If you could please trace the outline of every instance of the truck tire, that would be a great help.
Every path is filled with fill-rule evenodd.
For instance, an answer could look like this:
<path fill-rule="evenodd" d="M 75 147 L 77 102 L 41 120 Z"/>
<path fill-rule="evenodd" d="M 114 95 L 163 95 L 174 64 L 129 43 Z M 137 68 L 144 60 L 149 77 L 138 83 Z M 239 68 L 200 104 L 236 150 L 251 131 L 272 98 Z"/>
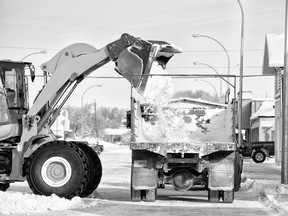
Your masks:
<path fill-rule="evenodd" d="M 58 142 L 48 143 L 38 148 L 30 157 L 26 165 L 27 181 L 32 191 L 36 194 L 49 196 L 54 193 L 60 197 L 64 197 L 69 199 L 82 194 L 87 185 L 89 178 L 89 174 L 88 167 L 89 163 L 87 158 L 81 149 L 74 144 L 65 142 L 57 141 Z"/>
<path fill-rule="evenodd" d="M 252 157 L 253 161 L 256 163 L 262 163 L 264 162 L 266 158 L 266 154 L 262 151 L 260 150 L 256 150 L 258 151 L 255 151 Z"/>
<path fill-rule="evenodd" d="M 234 199 L 234 191 L 232 190 L 230 191 L 223 191 L 223 195 L 222 199 L 223 197 L 223 202 L 226 203 L 233 203 Z"/>
<path fill-rule="evenodd" d="M 90 174 L 89 177 L 88 182 L 85 188 L 81 194 L 78 196 L 82 197 L 86 197 L 90 195 L 98 186 L 101 180 L 102 174 L 102 167 L 101 162 L 99 158 L 97 153 L 90 147 L 87 144 L 79 142 L 78 143 L 72 142 L 79 146 L 87 158 L 88 160 L 88 169 Z"/>
<path fill-rule="evenodd" d="M 220 191 L 208 190 L 208 198 L 209 202 L 214 203 L 218 203 L 220 199 Z"/>
<path fill-rule="evenodd" d="M 146 190 L 146 201 L 149 202 L 155 202 L 156 201 L 157 193 L 157 189 L 149 189 L 151 190 Z"/>
<path fill-rule="evenodd" d="M 241 178 L 243 162 L 243 158 L 242 157 L 239 153 L 240 152 L 236 152 L 235 155 L 234 172 L 234 191 L 239 191 L 239 190 L 241 187 Z"/>
<path fill-rule="evenodd" d="M 132 185 L 130 190 L 131 194 L 131 200 L 135 202 L 140 202 L 142 198 L 141 195 L 141 190 L 137 190 L 133 189 Z"/>

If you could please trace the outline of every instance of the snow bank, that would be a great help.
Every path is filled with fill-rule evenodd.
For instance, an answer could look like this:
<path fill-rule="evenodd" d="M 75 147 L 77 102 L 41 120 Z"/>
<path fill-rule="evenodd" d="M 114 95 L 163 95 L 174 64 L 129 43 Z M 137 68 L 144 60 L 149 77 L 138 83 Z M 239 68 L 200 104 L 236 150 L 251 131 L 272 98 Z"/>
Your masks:
<path fill-rule="evenodd" d="M 53 194 L 50 196 L 43 196 L 31 194 L 27 194 L 18 192 L 0 192 L 0 214 L 23 214 L 38 213 L 48 211 L 59 211 L 63 210 L 81 208 L 90 207 L 98 204 L 95 202 L 88 205 L 83 203 L 80 197 L 75 197 L 70 200 L 63 198 L 61 198 Z"/>
<path fill-rule="evenodd" d="M 263 201 L 265 204 L 265 206 L 269 206 L 278 212 L 285 214 L 283 215 L 287 215 L 288 211 L 288 186 L 275 182 L 275 180 L 255 180 L 248 178 L 244 178 L 242 183 L 241 184 L 241 190 L 247 190 L 252 193 L 253 193 L 257 196 L 259 200 Z"/>

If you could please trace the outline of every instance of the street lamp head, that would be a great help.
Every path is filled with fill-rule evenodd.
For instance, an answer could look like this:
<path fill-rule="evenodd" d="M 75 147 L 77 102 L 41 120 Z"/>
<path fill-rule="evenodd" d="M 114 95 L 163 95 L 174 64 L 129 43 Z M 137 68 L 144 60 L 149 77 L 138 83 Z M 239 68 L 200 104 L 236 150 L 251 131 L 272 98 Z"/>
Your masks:
<path fill-rule="evenodd" d="M 199 65 L 201 63 L 197 62 L 193 62 L 194 65 Z"/>
<path fill-rule="evenodd" d="M 192 37 L 197 38 L 197 37 L 201 37 L 201 35 L 199 34 L 193 34 Z"/>
<path fill-rule="evenodd" d="M 39 54 L 45 54 L 48 52 L 46 50 L 42 50 L 44 51 L 34 52 L 29 54 L 23 57 L 20 61 L 22 61 L 28 57 L 32 55 Z"/>

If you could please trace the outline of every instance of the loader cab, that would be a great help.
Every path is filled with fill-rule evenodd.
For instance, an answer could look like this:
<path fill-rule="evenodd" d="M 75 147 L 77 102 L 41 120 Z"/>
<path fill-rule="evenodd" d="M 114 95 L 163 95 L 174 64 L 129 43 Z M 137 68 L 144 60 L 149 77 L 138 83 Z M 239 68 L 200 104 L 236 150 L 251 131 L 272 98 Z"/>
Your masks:
<path fill-rule="evenodd" d="M 15 142 L 20 138 L 22 131 L 22 115 L 26 114 L 29 108 L 28 99 L 28 80 L 25 74 L 25 69 L 30 69 L 31 73 L 31 78 L 34 79 L 35 75 L 32 63 L 26 62 L 15 62 L 6 60 L 2 60 L 0 63 L 0 141 L 8 141 Z"/>

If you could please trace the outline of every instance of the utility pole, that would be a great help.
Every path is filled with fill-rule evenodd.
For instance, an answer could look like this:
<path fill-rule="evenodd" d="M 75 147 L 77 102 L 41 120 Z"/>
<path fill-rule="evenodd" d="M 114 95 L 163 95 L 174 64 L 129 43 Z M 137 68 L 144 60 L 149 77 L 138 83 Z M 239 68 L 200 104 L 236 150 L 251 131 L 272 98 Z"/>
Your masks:
<path fill-rule="evenodd" d="M 288 0 L 286 0 L 285 22 L 285 31 L 284 50 L 284 70 L 282 82 L 282 93 L 281 91 L 282 97 L 282 149 L 281 170 L 281 183 L 284 184 L 288 184 L 288 132 L 288 93 L 287 95 L 288 89 L 287 85 L 288 81 L 288 75 L 287 77 L 288 69 L 288 63 L 287 42 L 288 22 Z"/>
<path fill-rule="evenodd" d="M 240 69 L 239 84 L 239 88 L 238 107 L 238 143 L 241 147 L 242 145 L 242 101 L 243 83 L 243 67 L 244 49 L 244 11 L 240 0 L 237 0 L 240 7 L 241 13 L 241 42 L 240 61 Z"/>
<path fill-rule="evenodd" d="M 96 114 L 97 116 L 96 109 L 96 101 L 94 98 L 94 107 L 95 121 L 95 130 L 97 142 L 98 145 L 98 137 L 99 133 L 98 135 L 97 122 L 97 118 Z"/>

